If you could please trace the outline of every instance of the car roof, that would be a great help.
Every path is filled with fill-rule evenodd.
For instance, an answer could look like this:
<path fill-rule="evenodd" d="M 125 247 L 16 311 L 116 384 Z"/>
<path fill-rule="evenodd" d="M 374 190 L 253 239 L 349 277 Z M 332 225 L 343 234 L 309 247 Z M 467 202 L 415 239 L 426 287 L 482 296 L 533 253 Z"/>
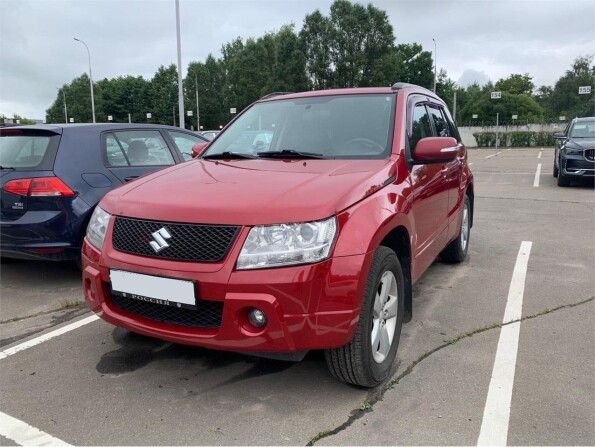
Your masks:
<path fill-rule="evenodd" d="M 101 131 L 123 129 L 144 129 L 166 129 L 171 130 L 184 131 L 197 134 L 197 132 L 177 127 L 159 124 L 133 123 L 75 123 L 69 124 L 63 123 L 61 124 L 51 124 L 27 125 L 19 126 L 18 129 L 27 130 L 46 130 L 58 133 L 63 133 L 64 131 L 85 130 L 95 129 Z"/>
<path fill-rule="evenodd" d="M 575 118 L 574 120 L 575 122 L 586 121 L 590 121 L 595 120 L 595 117 L 583 117 L 579 118 Z"/>
<path fill-rule="evenodd" d="M 308 91 L 296 93 L 282 92 L 270 94 L 260 99 L 258 102 L 265 102 L 283 99 L 291 99 L 313 97 L 337 95 L 352 95 L 356 94 L 360 95 L 371 94 L 391 94 L 404 89 L 408 93 L 417 93 L 430 96 L 439 99 L 437 95 L 431 91 L 423 87 L 414 84 L 402 83 L 399 82 L 390 87 L 367 87 L 349 88 L 322 90 Z"/>

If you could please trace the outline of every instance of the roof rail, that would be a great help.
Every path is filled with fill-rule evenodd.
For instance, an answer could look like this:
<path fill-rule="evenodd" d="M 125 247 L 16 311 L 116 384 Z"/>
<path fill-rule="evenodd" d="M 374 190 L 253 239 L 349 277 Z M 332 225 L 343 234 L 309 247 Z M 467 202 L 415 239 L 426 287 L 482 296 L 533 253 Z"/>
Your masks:
<path fill-rule="evenodd" d="M 394 84 L 393 84 L 391 88 L 393 91 L 397 91 L 401 89 L 406 88 L 413 87 L 419 89 L 424 90 L 434 95 L 436 94 L 430 90 L 415 84 L 408 83 L 402 82 L 398 82 Z"/>
<path fill-rule="evenodd" d="M 273 97 L 277 96 L 291 94 L 295 92 L 272 92 L 260 98 L 259 100 L 267 99 Z"/>

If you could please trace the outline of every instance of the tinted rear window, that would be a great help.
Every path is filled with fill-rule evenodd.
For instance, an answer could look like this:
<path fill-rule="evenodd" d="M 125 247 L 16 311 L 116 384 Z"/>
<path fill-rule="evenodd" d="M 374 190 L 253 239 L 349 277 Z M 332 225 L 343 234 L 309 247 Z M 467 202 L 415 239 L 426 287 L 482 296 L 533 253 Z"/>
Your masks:
<path fill-rule="evenodd" d="M 0 165 L 3 168 L 13 168 L 16 170 L 42 170 L 51 169 L 55 155 L 55 149 L 59 141 L 60 136 L 50 132 L 38 131 L 23 131 L 16 129 L 5 129 L 0 132 Z"/>

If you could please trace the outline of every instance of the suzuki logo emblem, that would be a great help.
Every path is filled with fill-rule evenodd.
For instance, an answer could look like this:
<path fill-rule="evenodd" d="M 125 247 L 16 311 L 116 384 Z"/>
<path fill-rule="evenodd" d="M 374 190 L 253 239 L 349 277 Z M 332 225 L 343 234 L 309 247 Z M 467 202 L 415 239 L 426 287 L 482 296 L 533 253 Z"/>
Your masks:
<path fill-rule="evenodd" d="M 164 227 L 152 233 L 152 236 L 154 240 L 150 242 L 150 244 L 156 254 L 157 253 L 170 246 L 166 240 L 171 238 L 171 235 L 165 227 Z"/>

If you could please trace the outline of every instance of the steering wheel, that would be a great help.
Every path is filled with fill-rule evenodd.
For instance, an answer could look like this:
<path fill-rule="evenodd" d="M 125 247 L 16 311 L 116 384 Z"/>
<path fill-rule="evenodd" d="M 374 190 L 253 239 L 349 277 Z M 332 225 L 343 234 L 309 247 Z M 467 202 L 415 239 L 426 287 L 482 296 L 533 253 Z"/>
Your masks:
<path fill-rule="evenodd" d="M 381 153 L 385 148 L 375 141 L 367 138 L 363 138 L 359 137 L 361 138 L 354 138 L 350 140 L 345 143 L 346 145 L 361 144 L 367 145 L 368 146 L 366 147 L 379 149 Z"/>

